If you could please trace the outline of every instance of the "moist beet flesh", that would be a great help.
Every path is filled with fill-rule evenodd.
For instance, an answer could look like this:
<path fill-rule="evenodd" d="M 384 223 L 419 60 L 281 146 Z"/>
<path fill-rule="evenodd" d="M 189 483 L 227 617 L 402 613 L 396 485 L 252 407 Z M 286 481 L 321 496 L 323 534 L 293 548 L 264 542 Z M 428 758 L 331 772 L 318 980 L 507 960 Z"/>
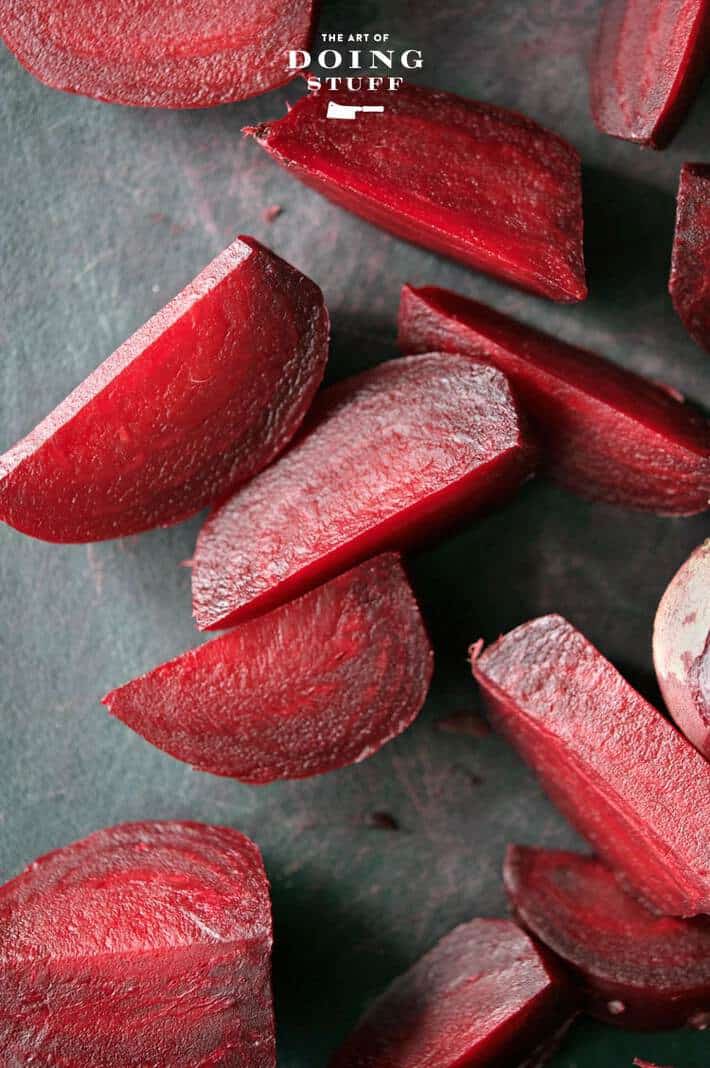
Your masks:
<path fill-rule="evenodd" d="M 507 375 L 518 398 L 532 420 L 543 446 L 542 461 L 550 475 L 564 486 L 586 497 L 665 514 L 688 514 L 705 510 L 710 503 L 710 423 L 697 411 L 671 395 L 669 391 L 594 354 L 528 327 L 486 306 L 438 287 L 403 288 L 399 314 L 399 347 L 406 353 L 440 350 L 459 353 L 496 366 Z"/>
<path fill-rule="evenodd" d="M 658 915 L 645 908 L 637 899 L 624 891 L 614 873 L 596 858 L 567 852 L 511 846 L 508 850 L 504 867 L 504 882 L 516 918 L 527 930 L 566 962 L 574 971 L 583 989 L 585 1010 L 608 1023 L 633 1029 L 652 1029 L 684 1026 L 696 1013 L 710 1010 L 710 920 L 706 917 L 690 920 Z"/>
<path fill-rule="evenodd" d="M 676 310 L 689 333 L 700 346 L 710 352 L 710 164 L 687 164 L 682 165 L 677 198 L 676 222 L 673 246 L 669 290 Z"/>
<path fill-rule="evenodd" d="M 404 548 L 467 516 L 505 500 L 530 473 L 535 454 L 525 435 L 505 377 L 495 370 L 443 353 L 392 360 L 329 388 L 317 399 L 302 435 L 287 453 L 248 484 L 208 518 L 199 535 L 192 563 L 193 610 L 199 629 L 220 628 L 289 600 L 382 550 Z"/>
<path fill-rule="evenodd" d="M 549 796 L 595 847 L 596 852 L 645 900 L 668 915 L 690 916 L 710 912 L 710 765 L 656 709 L 649 705 L 583 635 L 564 619 L 555 615 L 538 618 L 513 630 L 482 652 L 481 643 L 472 650 L 472 667 L 493 720 L 539 776 Z"/>
<path fill-rule="evenodd" d="M 274 1068 L 276 1061 L 270 978 L 272 932 L 268 882 L 257 847 L 235 830 L 193 823 L 155 822 L 115 826 L 40 858 L 0 889 L 0 1043 L 3 1064 L 63 1065 L 72 1068 L 137 1068 L 153 1064 L 182 1068 L 238 1064 L 242 1068 Z"/>
<path fill-rule="evenodd" d="M 57 542 L 82 542 L 122 536 L 177 522 L 228 494 L 271 461 L 296 432 L 321 380 L 327 357 L 329 324 L 321 292 L 315 284 L 251 238 L 241 238 L 221 254 L 194 281 L 118 349 L 26 437 L 0 459 L 0 519 L 34 537 Z"/>
<path fill-rule="evenodd" d="M 217 4 L 205 4 L 203 0 L 161 0 L 160 4 L 136 0 L 5 0 L 0 7 L 0 35 L 19 61 L 37 78 L 51 87 L 115 103 L 145 107 L 193 108 L 210 106 L 251 97 L 279 86 L 294 76 L 287 69 L 287 50 L 308 48 L 314 19 L 314 0 L 226 0 Z"/>
<path fill-rule="evenodd" d="M 587 295 L 583 257 L 580 164 L 578 153 L 564 140 L 521 114 L 419 86 L 404 85 L 397 91 L 318 90 L 300 99 L 282 119 L 246 130 L 291 174 L 345 208 L 396 235 L 449 256 L 503 280 L 558 301 L 580 301 Z M 329 101 L 346 107 L 362 105 L 365 97 L 367 106 L 382 106 L 383 113 L 359 113 L 354 121 L 335 121 L 326 117 Z"/>
<path fill-rule="evenodd" d="M 158 747 L 200 769 L 255 784 L 314 775 L 362 760 L 410 725 L 424 702 L 432 673 L 432 654 L 418 609 L 398 556 L 388 553 L 364 564 L 266 615 L 254 619 L 110 693 L 104 700 L 110 712 Z"/>
<path fill-rule="evenodd" d="M 674 135 L 696 91 L 707 65 L 707 50 L 710 43 L 710 0 L 606 0 L 591 69 L 591 102 L 594 121 L 602 132 L 656 148 L 663 148 Z"/>

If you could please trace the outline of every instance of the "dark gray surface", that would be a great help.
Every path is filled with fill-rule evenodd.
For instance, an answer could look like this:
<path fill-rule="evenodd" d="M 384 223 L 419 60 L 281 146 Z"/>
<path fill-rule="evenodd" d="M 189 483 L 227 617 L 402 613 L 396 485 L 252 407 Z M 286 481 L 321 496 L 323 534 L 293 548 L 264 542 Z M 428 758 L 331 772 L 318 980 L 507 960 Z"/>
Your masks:
<path fill-rule="evenodd" d="M 412 576 L 435 642 L 437 669 L 431 697 L 415 728 L 361 766 L 314 780 L 257 789 L 199 774 L 155 750 L 105 714 L 98 701 L 103 692 L 199 640 L 190 621 L 189 573 L 178 565 L 191 554 L 199 521 L 125 541 L 78 547 L 43 545 L 4 527 L 0 532 L 0 580 L 3 596 L 0 768 L 0 876 L 8 878 L 36 855 L 103 826 L 127 819 L 185 817 L 236 825 L 262 845 L 273 885 L 277 937 L 276 988 L 282 1068 L 318 1068 L 370 996 L 459 920 L 504 912 L 499 867 L 507 841 L 572 846 L 575 837 L 507 746 L 496 737 L 468 738 L 437 731 L 436 719 L 477 706 L 465 659 L 467 645 L 550 609 L 568 615 L 654 700 L 649 632 L 656 604 L 669 577 L 709 529 L 706 519 L 668 520 L 585 503 L 543 483 L 528 486 L 512 506 L 413 562 Z M 571 309 L 528 297 L 379 232 L 306 191 L 240 135 L 240 126 L 280 114 L 294 87 L 244 104 L 196 113 L 147 112 L 113 107 L 47 90 L 0 52 L 0 235 L 4 284 L 0 329 L 1 448 L 7 448 L 240 231 L 263 240 L 323 285 L 334 323 L 331 380 L 392 354 L 399 286 L 404 280 L 452 286 L 708 401 L 710 360 L 687 338 L 666 294 L 677 173 L 682 160 L 709 158 L 710 90 L 708 84 L 672 149 L 656 155 L 599 135 L 587 111 L 585 64 L 599 5 L 591 0 L 447 1 L 435 8 L 423 0 L 326 4 L 321 27 L 391 32 L 402 45 L 425 48 L 424 82 L 521 109 L 570 138 L 583 153 L 590 299 Z M 580 1024 L 554 1063 L 559 1068 L 621 1068 L 640 1056 L 679 1068 L 708 1068 L 708 1033 L 635 1036 Z M 401 830 L 374 829 L 367 824 L 373 811 L 393 813 Z M 261 214 L 272 203 L 285 209 L 270 225 Z"/>

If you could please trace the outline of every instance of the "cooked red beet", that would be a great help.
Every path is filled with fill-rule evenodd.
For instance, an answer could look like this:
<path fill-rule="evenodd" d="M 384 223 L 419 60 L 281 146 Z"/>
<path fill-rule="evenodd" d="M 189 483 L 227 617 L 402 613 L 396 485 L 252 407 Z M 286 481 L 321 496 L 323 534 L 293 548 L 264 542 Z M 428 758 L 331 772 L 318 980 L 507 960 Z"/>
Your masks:
<path fill-rule="evenodd" d="M 268 884 L 258 848 L 235 830 L 192 823 L 131 823 L 105 830 L 41 858 L 0 889 L 0 1044 L 3 1065 L 60 1065 L 75 1068 L 125 1068 L 154 1065 L 184 1068 L 237 1064 L 242 1068 L 274 1068 L 276 1060 L 270 980 L 271 922 Z"/>
<path fill-rule="evenodd" d="M 399 316 L 399 345 L 405 353 L 439 350 L 459 353 L 496 366 L 505 373 L 524 407 L 533 419 L 544 446 L 543 461 L 552 477 L 583 496 L 667 514 L 688 514 L 706 509 L 710 503 L 710 422 L 661 387 L 594 354 L 537 331 L 476 302 L 435 287 L 403 287 Z"/>
<path fill-rule="evenodd" d="M 699 345 L 710 351 L 710 164 L 684 164 L 681 170 L 677 201 L 676 223 L 673 247 L 669 289 L 676 311 L 689 332 Z"/>
<path fill-rule="evenodd" d="M 270 154 L 292 174 L 347 209 L 401 237 L 453 257 L 477 269 L 554 300 L 577 301 L 587 297 L 583 257 L 580 167 L 579 155 L 566 141 L 518 113 L 418 86 L 404 85 L 396 93 L 385 90 L 367 93 L 367 105 L 384 107 L 383 113 L 358 113 L 355 122 L 327 119 L 329 103 L 347 107 L 362 105 L 363 93 L 345 90 L 312 92 L 297 102 L 281 120 L 247 129 Z"/>
<path fill-rule="evenodd" d="M 653 636 L 653 653 L 657 678 L 668 709 L 684 735 L 710 760 L 710 538 L 696 550 L 677 572 L 663 595 L 656 614 Z"/>
<path fill-rule="evenodd" d="M 455 928 L 396 981 L 376 1000 L 331 1061 L 331 1068 L 467 1068 L 516 1065 L 569 1016 L 571 1004 L 565 982 L 557 968 L 514 923 L 504 920 L 478 919 Z"/>
<path fill-rule="evenodd" d="M 179 521 L 227 494 L 265 466 L 281 451 L 299 426 L 321 380 L 327 358 L 328 318 L 319 287 L 251 238 L 241 238 L 224 251 L 192 283 L 125 342 L 28 435 L 0 459 L 0 518 L 23 532 L 49 541 L 84 542 L 126 535 Z"/>
<path fill-rule="evenodd" d="M 663 148 L 677 131 L 705 70 L 710 39 L 710 0 L 606 0 L 591 69 L 591 101 L 594 120 L 601 132 L 656 148 Z"/>
<path fill-rule="evenodd" d="M 656 915 L 621 888 L 615 874 L 597 859 L 573 853 L 512 846 L 507 851 L 503 878 L 517 920 L 575 970 L 584 990 L 586 1011 L 607 1022 L 634 1029 L 684 1026 L 697 1012 L 710 1010 L 710 919 L 687 920 Z"/>
<path fill-rule="evenodd" d="M 527 442 L 505 378 L 496 370 L 446 355 L 432 354 L 389 361 L 324 391 L 314 407 L 304 434 L 282 458 L 243 488 L 209 518 L 200 532 L 193 560 L 192 582 L 194 615 L 199 629 L 221 628 L 293 598 L 385 548 L 403 548 L 462 517 L 504 500 L 530 472 L 534 452 Z"/>
<path fill-rule="evenodd" d="M 218 4 L 206 4 L 201 0 L 164 0 L 158 5 L 139 0 L 57 0 L 5 0 L 0 7 L 0 33 L 9 48 L 32 74 L 53 88 L 127 105 L 178 108 L 205 107 L 251 97 L 279 86 L 294 75 L 287 70 L 287 51 L 308 47 L 314 18 L 314 0 L 226 0 Z"/>
<path fill-rule="evenodd" d="M 647 703 L 583 635 L 559 616 L 546 616 L 522 625 L 482 652 L 480 642 L 472 651 L 472 667 L 494 721 L 539 775 L 548 794 L 609 864 L 623 874 L 624 880 L 658 909 L 671 915 L 687 916 L 710 912 L 710 766 L 663 716 Z"/>
<path fill-rule="evenodd" d="M 163 665 L 104 697 L 110 712 L 160 748 L 202 770 L 257 784 L 311 776 L 365 759 L 406 728 L 418 714 L 426 696 L 432 672 L 432 654 L 417 606 L 398 557 L 391 553 L 368 562 L 264 616 L 243 623 L 233 631 Z"/>

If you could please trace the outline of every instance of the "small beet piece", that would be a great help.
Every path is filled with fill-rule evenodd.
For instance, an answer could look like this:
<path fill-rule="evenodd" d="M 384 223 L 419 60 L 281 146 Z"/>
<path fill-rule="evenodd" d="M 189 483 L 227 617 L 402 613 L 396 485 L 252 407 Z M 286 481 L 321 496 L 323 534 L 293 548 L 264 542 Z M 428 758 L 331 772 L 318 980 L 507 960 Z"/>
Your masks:
<path fill-rule="evenodd" d="M 363 760 L 412 723 L 426 698 L 432 671 L 432 653 L 418 609 L 398 556 L 391 554 L 376 558 L 264 616 L 243 623 L 233 631 L 171 661 L 104 697 L 108 710 L 156 746 L 202 770 L 256 784 L 311 776 Z"/>
<path fill-rule="evenodd" d="M 272 934 L 268 882 L 257 847 L 235 830 L 193 823 L 154 822 L 118 825 L 42 857 L 0 889 L 0 1044 L 3 1065 L 62 1065 L 71 1068 L 144 1068 L 150 1064 L 182 1068 L 237 1064 L 242 1068 L 274 1068 L 276 1062 L 270 975 Z"/>
<path fill-rule="evenodd" d="M 254 615 L 296 596 L 382 550 L 404 548 L 439 528 L 505 499 L 530 472 L 535 453 L 524 434 L 506 381 L 499 371 L 446 355 L 432 354 L 389 361 L 327 389 L 317 400 L 303 435 L 283 457 L 232 497 L 208 519 L 200 533 L 193 559 L 192 581 L 194 614 L 199 629 L 225 628 L 248 614 Z"/>
<path fill-rule="evenodd" d="M 551 477 L 583 496 L 664 514 L 689 514 L 705 510 L 710 503 L 710 424 L 706 418 L 661 387 L 594 354 L 528 327 L 486 306 L 438 287 L 403 288 L 399 314 L 399 346 L 405 354 L 436 350 L 460 353 L 497 367 L 507 375 L 518 398 L 532 420 L 543 445 L 542 459 Z"/>
<path fill-rule="evenodd" d="M 653 635 L 653 654 L 657 679 L 667 707 L 678 726 L 699 751 L 710 760 L 710 538 L 694 552 L 678 571 L 664 593 L 656 613 Z"/>
<path fill-rule="evenodd" d="M 698 344 L 710 352 L 710 164 L 686 164 L 681 169 L 677 201 L 676 220 L 669 287 L 674 306 L 685 327 Z"/>
<path fill-rule="evenodd" d="M 125 342 L 28 435 L 0 459 L 0 519 L 34 537 L 57 542 L 85 542 L 127 535 L 177 522 L 229 493 L 268 464 L 286 445 L 299 426 L 323 376 L 328 348 L 328 317 L 319 287 L 252 238 L 241 238 L 215 259 L 192 283 Z"/>
<path fill-rule="evenodd" d="M 687 916 L 710 912 L 710 765 L 655 708 L 648 704 L 582 634 L 560 616 L 546 616 L 521 625 L 482 652 L 482 642 L 472 649 L 472 668 L 495 724 L 539 775 L 548 794 L 598 852 L 642 897 L 666 914 Z"/>
<path fill-rule="evenodd" d="M 523 115 L 448 93 L 405 84 L 395 92 L 380 90 L 366 93 L 368 106 L 383 107 L 383 113 L 358 113 L 355 121 L 334 121 L 326 116 L 330 105 L 353 107 L 363 104 L 363 93 L 345 90 L 312 92 L 297 102 L 282 119 L 247 129 L 269 153 L 292 174 L 333 201 L 390 232 L 545 297 L 566 302 L 583 300 L 587 294 L 583 258 L 580 159 L 570 144 Z"/>
<path fill-rule="evenodd" d="M 509 846 L 504 867 L 504 882 L 516 919 L 530 932 L 574 970 L 584 990 L 586 1010 L 603 1021 L 635 1030 L 682 1027 L 697 1013 L 710 1009 L 710 921 L 706 917 L 690 920 L 656 915 L 622 889 L 615 874 L 597 859 L 568 852 Z M 623 1012 L 611 1012 L 609 1006 L 623 1005 Z"/>
<path fill-rule="evenodd" d="M 514 923 L 506 920 L 477 919 L 454 929 L 380 995 L 330 1062 L 330 1068 L 470 1068 L 497 1065 L 515 1066 L 570 1015 L 570 1001 L 565 980 L 557 968 Z"/>
<path fill-rule="evenodd" d="M 226 0 L 218 4 L 206 4 L 201 0 L 164 0 L 158 5 L 139 0 L 47 0 L 5 0 L 0 7 L 0 35 L 22 65 L 36 77 L 53 88 L 120 104 L 147 107 L 185 108 L 206 107 L 239 100 L 272 90 L 293 77 L 286 64 L 288 50 L 308 48 L 314 19 L 314 0 Z"/>
<path fill-rule="evenodd" d="M 664 148 L 678 128 L 701 80 L 707 61 L 707 49 L 710 44 L 710 0 L 606 0 L 591 68 L 591 102 L 594 121 L 602 132 L 655 148 Z"/>

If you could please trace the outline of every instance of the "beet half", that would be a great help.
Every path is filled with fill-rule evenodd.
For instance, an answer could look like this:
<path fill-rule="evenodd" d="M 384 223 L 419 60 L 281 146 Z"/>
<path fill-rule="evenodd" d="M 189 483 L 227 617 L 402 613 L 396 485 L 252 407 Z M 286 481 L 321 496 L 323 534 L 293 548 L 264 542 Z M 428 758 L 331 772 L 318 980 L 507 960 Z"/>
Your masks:
<path fill-rule="evenodd" d="M 0 889 L 0 1043 L 3 1064 L 65 1065 L 72 1068 L 134 1068 L 160 1064 L 178 1068 L 239 1064 L 241 1068 L 274 1068 L 276 1061 L 270 978 L 272 933 L 268 882 L 258 849 L 246 837 L 231 829 L 191 823 L 157 822 L 127 824 L 100 831 L 81 841 L 42 857 Z"/>
<path fill-rule="evenodd" d="M 676 311 L 690 334 L 699 345 L 710 352 L 710 164 L 685 163 L 681 169 L 677 200 L 676 221 L 673 245 L 669 289 Z"/>

